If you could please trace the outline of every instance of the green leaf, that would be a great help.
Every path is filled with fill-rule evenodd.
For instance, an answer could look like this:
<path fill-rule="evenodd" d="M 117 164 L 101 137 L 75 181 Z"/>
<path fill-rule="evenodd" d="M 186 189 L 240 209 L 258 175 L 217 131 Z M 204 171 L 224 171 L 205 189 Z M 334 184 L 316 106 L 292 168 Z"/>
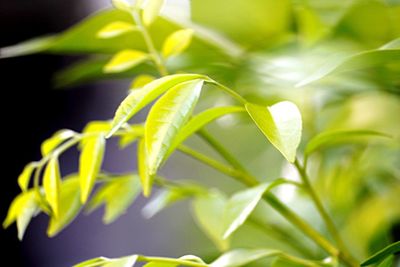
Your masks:
<path fill-rule="evenodd" d="M 151 75 L 143 74 L 141 74 L 136 77 L 130 86 L 130 90 L 136 90 L 142 88 L 149 83 L 155 80 L 155 77 Z"/>
<path fill-rule="evenodd" d="M 172 33 L 170 36 L 168 36 L 163 45 L 162 49 L 162 53 L 165 58 L 172 56 L 177 55 L 181 53 L 188 48 L 191 42 L 193 35 L 193 30 L 191 29 L 183 29 Z"/>
<path fill-rule="evenodd" d="M 128 32 L 137 30 L 137 27 L 133 24 L 122 21 L 115 21 L 105 26 L 97 33 L 97 37 L 100 38 L 104 39 L 111 38 L 121 35 Z"/>
<path fill-rule="evenodd" d="M 182 143 L 190 136 L 196 132 L 201 129 L 206 125 L 216 119 L 229 114 L 237 112 L 241 112 L 245 111 L 243 107 L 235 106 L 226 106 L 224 107 L 217 107 L 209 109 L 198 114 L 194 116 L 188 122 L 178 133 L 174 139 L 168 151 L 168 155 L 171 153 Z"/>
<path fill-rule="evenodd" d="M 98 136 L 94 136 L 90 137 L 84 139 L 82 151 L 80 157 L 79 168 L 81 196 L 81 202 L 85 204 L 87 200 L 93 187 L 101 167 L 105 149 L 105 140 L 103 135 Z"/>
<path fill-rule="evenodd" d="M 209 193 L 209 194 L 197 197 L 192 203 L 193 205 L 193 212 L 194 218 L 200 227 L 204 232 L 213 242 L 219 250 L 224 251 L 229 248 L 229 239 L 224 239 L 222 238 L 224 227 L 223 222 L 221 219 L 221 213 L 225 208 L 227 201 L 227 197 L 218 191 L 213 191 Z"/>
<path fill-rule="evenodd" d="M 139 142 L 138 145 L 137 155 L 138 161 L 138 172 L 142 186 L 143 194 L 146 197 L 150 196 L 152 188 L 153 177 L 149 175 L 147 167 L 147 155 L 145 147 L 145 141 L 143 137 Z"/>
<path fill-rule="evenodd" d="M 83 130 L 84 135 L 85 134 L 88 134 L 99 133 L 97 134 L 104 133 L 104 134 L 111 130 L 111 121 L 92 121 L 88 123 Z"/>
<path fill-rule="evenodd" d="M 54 42 L 55 42 L 56 38 L 55 36 L 46 36 L 44 37 L 34 38 L 34 39 L 23 42 L 9 47 L 5 47 L 0 49 L 0 58 L 6 58 L 10 57 L 27 55 L 44 51 L 51 47 Z"/>
<path fill-rule="evenodd" d="M 391 244 L 379 251 L 366 260 L 360 265 L 363 266 L 367 266 L 372 264 L 381 262 L 382 261 L 391 255 L 395 254 L 399 252 L 400 252 L 400 241 L 398 241 L 396 242 Z"/>
<path fill-rule="evenodd" d="M 109 260 L 108 258 L 104 257 L 99 257 L 91 259 L 90 259 L 80 263 L 74 265 L 73 267 L 96 267 L 100 266 Z"/>
<path fill-rule="evenodd" d="M 160 98 L 152 107 L 147 118 L 145 126 L 145 144 L 147 156 L 148 171 L 150 175 L 155 175 L 158 169 L 164 160 L 170 146 L 174 138 L 190 117 L 195 106 L 199 98 L 203 84 L 203 80 L 194 80 L 177 85 Z"/>
<path fill-rule="evenodd" d="M 143 9 L 143 23 L 147 26 L 148 26 L 153 23 L 158 16 L 162 8 L 164 1 L 165 0 L 147 0 L 146 3 L 145 7 Z"/>
<path fill-rule="evenodd" d="M 49 154 L 55 149 L 63 142 L 70 138 L 71 138 L 77 134 L 73 131 L 66 129 L 65 130 L 61 130 L 57 132 L 50 138 L 44 141 L 41 146 L 41 150 L 43 157 L 47 156 Z"/>
<path fill-rule="evenodd" d="M 177 74 L 175 75 L 165 76 L 165 77 L 158 79 L 146 85 L 141 89 L 132 91 L 122 102 L 117 109 L 113 120 L 112 127 L 111 131 L 108 133 L 107 138 L 111 136 L 125 123 L 138 112 L 144 107 L 166 91 L 171 88 L 178 84 L 191 80 L 204 78 L 204 76 L 193 74 Z"/>
<path fill-rule="evenodd" d="M 383 137 L 390 137 L 386 134 L 375 131 L 367 130 L 340 130 L 338 131 L 334 131 L 324 132 L 316 136 L 310 140 L 306 147 L 305 151 L 305 155 L 308 156 L 317 150 L 328 146 L 349 143 L 353 143 L 359 141 L 368 140 L 372 138 Z"/>
<path fill-rule="evenodd" d="M 295 160 L 297 147 L 299 146 L 301 140 L 302 126 L 302 120 L 300 112 L 294 103 L 287 101 L 282 101 L 270 107 L 264 107 L 249 103 L 246 104 L 246 109 L 250 116 L 258 127 L 272 144 L 276 147 L 289 162 L 293 163 Z"/>
<path fill-rule="evenodd" d="M 49 225 L 47 231 L 48 236 L 52 237 L 59 233 L 63 229 L 77 216 L 81 208 L 80 197 L 79 178 L 76 174 L 74 176 L 64 179 L 60 187 L 60 211 L 58 217 L 51 217 Z"/>
<path fill-rule="evenodd" d="M 190 255 L 186 255 L 177 259 L 177 262 L 180 262 L 178 263 L 167 263 L 159 261 L 153 261 L 146 264 L 142 267 L 168 267 L 187 266 L 191 266 L 189 265 L 184 263 L 194 262 L 206 265 L 202 259 L 196 256 Z"/>
<path fill-rule="evenodd" d="M 261 249 L 236 249 L 226 253 L 222 255 L 209 265 L 212 267 L 236 267 L 245 265 L 257 260 L 267 257 L 272 257 L 277 256 L 281 253 L 277 250 Z"/>
<path fill-rule="evenodd" d="M 128 133 L 125 134 L 120 137 L 119 146 L 120 148 L 124 148 L 126 147 L 144 135 L 144 127 L 141 125 L 131 125 L 129 128 Z"/>
<path fill-rule="evenodd" d="M 112 3 L 114 7 L 120 10 L 124 11 L 131 12 L 132 7 L 133 7 L 129 2 L 129 0 L 112 0 Z"/>
<path fill-rule="evenodd" d="M 45 197 L 51 208 L 53 213 L 54 217 L 58 218 L 60 211 L 60 193 L 61 177 L 59 167 L 58 159 L 54 157 L 50 159 L 48 163 L 44 172 L 43 182 L 43 186 L 45 194 Z"/>
<path fill-rule="evenodd" d="M 39 209 L 39 204 L 37 199 L 37 195 L 35 190 L 28 190 L 30 191 L 23 192 L 16 197 L 12 202 L 8 211 L 7 217 L 3 223 L 3 227 L 6 228 L 10 226 L 13 222 L 17 222 L 18 233 L 18 237 L 21 241 L 28 225 L 31 219 L 38 213 Z"/>
<path fill-rule="evenodd" d="M 378 267 L 392 267 L 393 265 L 393 264 L 395 257 L 392 255 L 391 255 L 388 257 L 379 264 Z"/>
<path fill-rule="evenodd" d="M 285 182 L 283 179 L 279 179 L 271 183 L 267 183 L 259 185 L 255 187 L 238 192 L 233 195 L 228 201 L 226 205 L 224 215 L 223 214 L 224 227 L 223 238 L 225 239 L 231 235 L 235 231 L 244 223 L 256 207 L 262 198 L 265 193 L 277 186 Z"/>
<path fill-rule="evenodd" d="M 37 166 L 37 162 L 31 162 L 25 166 L 22 172 L 19 176 L 18 179 L 18 183 L 22 191 L 27 191 L 29 184 L 31 176 L 33 172 L 36 168 Z"/>
<path fill-rule="evenodd" d="M 112 259 L 103 257 L 94 258 L 80 263 L 73 266 L 74 267 L 133 267 L 135 264 L 137 260 L 138 256 L 137 255 L 134 255 L 130 256 L 119 258 Z"/>
<path fill-rule="evenodd" d="M 127 50 L 129 49 L 118 52 L 104 67 L 104 72 L 109 73 L 113 73 L 122 72 L 127 70 L 137 65 L 138 65 L 149 58 L 148 54 L 144 52 L 135 50 Z"/>
<path fill-rule="evenodd" d="M 392 41 L 384 45 L 377 49 L 365 51 L 348 56 L 342 57 L 337 57 L 321 66 L 313 73 L 298 83 L 296 87 L 304 86 L 313 82 L 321 79 L 329 75 L 349 71 L 364 69 L 400 60 L 400 38 Z"/>
<path fill-rule="evenodd" d="M 108 224 L 116 220 L 120 216 L 125 213 L 127 209 L 133 202 L 136 198 L 141 189 L 139 179 L 139 177 L 135 175 L 128 175 L 130 176 L 116 177 L 110 177 L 111 180 L 105 183 L 95 194 L 91 200 L 88 205 L 88 210 L 91 211 L 103 204 L 105 204 L 105 213 L 103 217 L 103 222 Z"/>

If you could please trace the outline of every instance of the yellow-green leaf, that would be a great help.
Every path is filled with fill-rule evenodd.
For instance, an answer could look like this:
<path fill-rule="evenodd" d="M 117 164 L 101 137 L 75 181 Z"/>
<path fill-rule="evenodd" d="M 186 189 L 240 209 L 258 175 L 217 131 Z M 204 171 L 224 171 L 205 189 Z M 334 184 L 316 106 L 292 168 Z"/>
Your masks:
<path fill-rule="evenodd" d="M 140 184 L 139 177 L 135 175 L 128 175 L 130 176 L 116 177 L 110 177 L 111 181 L 107 182 L 98 190 L 89 203 L 88 208 L 90 212 L 105 203 L 105 213 L 103 217 L 103 222 L 107 224 L 111 223 L 120 216 L 125 213 L 127 209 L 133 202 L 137 196 L 141 189 Z"/>
<path fill-rule="evenodd" d="M 146 26 L 148 26 L 153 23 L 154 20 L 156 19 L 160 12 L 162 8 L 164 1 L 165 0 L 147 0 L 144 8 L 143 9 L 143 21 Z"/>
<path fill-rule="evenodd" d="M 115 55 L 112 58 L 104 67 L 104 72 L 109 73 L 116 73 L 125 71 L 141 63 L 149 58 L 148 54 L 144 52 L 135 50 L 127 49 L 119 52 Z"/>
<path fill-rule="evenodd" d="M 80 178 L 76 175 L 65 179 L 62 183 L 60 189 L 60 211 L 58 217 L 51 217 L 47 231 L 48 236 L 52 237 L 59 233 L 63 229 L 77 216 L 81 208 L 80 196 L 79 179 Z"/>
<path fill-rule="evenodd" d="M 18 183 L 22 191 L 26 191 L 28 189 L 29 183 L 32 173 L 35 169 L 37 165 L 37 163 L 35 162 L 30 162 L 30 163 L 26 165 L 22 172 L 19 176 L 18 179 Z"/>
<path fill-rule="evenodd" d="M 121 35 L 128 32 L 137 30 L 137 28 L 135 25 L 122 21 L 116 21 L 110 23 L 105 26 L 97 33 L 97 37 L 100 38 L 104 39 L 111 38 Z"/>
<path fill-rule="evenodd" d="M 55 149 L 63 142 L 72 137 L 76 134 L 75 132 L 71 130 L 65 129 L 66 130 L 61 130 L 56 132 L 53 136 L 43 142 L 41 146 L 41 151 L 43 156 L 45 156 L 49 154 Z"/>
<path fill-rule="evenodd" d="M 147 118 L 145 126 L 145 144 L 147 156 L 147 164 L 149 175 L 155 175 L 158 169 L 164 160 L 170 146 L 174 138 L 190 117 L 200 95 L 203 84 L 203 80 L 195 80 L 182 83 L 177 85 L 160 98 L 152 107 Z"/>
<path fill-rule="evenodd" d="M 209 265 L 212 267 L 237 267 L 245 265 L 265 257 L 273 257 L 282 254 L 281 252 L 276 250 L 262 249 L 236 249 L 226 253 L 222 255 Z"/>
<path fill-rule="evenodd" d="M 105 138 L 101 135 L 86 138 L 83 143 L 82 151 L 80 157 L 80 161 L 79 165 L 80 171 L 79 176 L 80 176 L 81 202 L 84 203 L 86 202 L 88 198 L 96 180 L 98 174 L 100 170 L 104 154 L 105 148 Z"/>
<path fill-rule="evenodd" d="M 129 127 L 128 132 L 120 137 L 119 146 L 120 148 L 124 148 L 138 139 L 144 135 L 144 127 L 141 125 L 133 125 Z"/>
<path fill-rule="evenodd" d="M 295 160 L 297 148 L 300 144 L 302 128 L 302 120 L 300 112 L 294 103 L 287 101 L 282 101 L 270 107 L 265 107 L 249 103 L 246 104 L 246 109 L 248 113 L 257 126 L 267 138 L 281 153 L 289 162 L 293 163 Z"/>
<path fill-rule="evenodd" d="M 83 130 L 84 135 L 85 134 L 96 133 L 107 133 L 111 128 L 111 121 L 91 121 L 91 122 L 87 124 Z"/>
<path fill-rule="evenodd" d="M 193 34 L 193 30 L 191 29 L 183 29 L 172 33 L 172 34 L 168 36 L 163 45 L 162 52 L 162 53 L 164 57 L 168 57 L 180 54 L 181 53 L 185 50 L 187 49 L 191 42 Z"/>
<path fill-rule="evenodd" d="M 143 87 L 149 83 L 155 80 L 155 77 L 151 75 L 144 74 L 142 75 L 138 75 L 133 81 L 130 86 L 130 90 L 135 90 L 139 89 Z"/>
<path fill-rule="evenodd" d="M 138 145 L 137 155 L 138 161 L 138 172 L 142 186 L 143 194 L 146 197 L 150 196 L 151 192 L 152 186 L 153 177 L 149 175 L 147 167 L 147 158 L 145 146 L 145 141 L 143 137 L 139 142 Z"/>
<path fill-rule="evenodd" d="M 191 80 L 205 78 L 201 75 L 191 74 L 177 74 L 175 75 L 165 76 L 165 77 L 155 80 L 146 85 L 141 89 L 132 91 L 122 102 L 117 109 L 112 123 L 112 127 L 111 131 L 107 134 L 107 138 L 111 136 L 125 123 L 133 116 L 144 107 L 166 91 L 172 87 L 180 83 Z"/>
<path fill-rule="evenodd" d="M 16 197 L 11 204 L 6 218 L 3 223 L 3 227 L 6 228 L 10 226 L 13 222 L 17 222 L 18 233 L 18 237 L 21 241 L 28 225 L 32 217 L 33 217 L 38 213 L 39 209 L 39 205 L 37 199 L 37 195 L 35 190 L 28 190 L 30 191 L 23 192 Z"/>
<path fill-rule="evenodd" d="M 57 217 L 59 216 L 60 204 L 60 193 L 61 177 L 59 167 L 58 159 L 54 157 L 50 159 L 48 163 L 44 172 L 43 182 L 43 186 L 45 194 L 45 198 L 52 210 L 54 216 Z"/>

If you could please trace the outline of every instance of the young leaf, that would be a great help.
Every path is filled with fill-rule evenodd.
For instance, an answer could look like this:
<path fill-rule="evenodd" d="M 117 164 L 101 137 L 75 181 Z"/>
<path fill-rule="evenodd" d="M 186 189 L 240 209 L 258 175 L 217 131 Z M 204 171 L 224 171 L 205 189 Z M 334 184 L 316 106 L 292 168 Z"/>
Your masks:
<path fill-rule="evenodd" d="M 332 145 L 336 145 L 346 143 L 351 143 L 357 141 L 367 140 L 372 138 L 381 137 L 390 137 L 383 133 L 375 131 L 367 130 L 341 130 L 339 131 L 335 131 L 325 132 L 318 135 L 311 139 L 307 145 L 305 151 L 305 155 L 308 156 L 318 149 Z"/>
<path fill-rule="evenodd" d="M 162 53 L 165 58 L 172 56 L 177 55 L 183 52 L 190 44 L 193 34 L 193 30 L 189 29 L 183 29 L 172 33 L 170 36 L 168 36 L 163 45 L 162 49 Z"/>
<path fill-rule="evenodd" d="M 61 130 L 57 132 L 50 138 L 44 141 L 41 146 L 41 151 L 43 156 L 47 156 L 49 154 L 63 142 L 72 137 L 76 135 L 77 134 L 73 131 L 67 129 L 65 130 Z"/>
<path fill-rule="evenodd" d="M 145 147 L 145 141 L 143 138 L 139 141 L 137 150 L 138 156 L 137 154 L 138 162 L 138 172 L 142 186 L 143 194 L 146 197 L 150 196 L 152 187 L 153 177 L 149 175 L 147 167 L 147 155 Z"/>
<path fill-rule="evenodd" d="M 148 26 L 153 23 L 154 20 L 156 19 L 160 12 L 162 8 L 164 1 L 165 0 L 147 0 L 146 3 L 145 7 L 143 9 L 143 23 L 147 26 Z"/>
<path fill-rule="evenodd" d="M 147 156 L 148 171 L 150 175 L 155 175 L 162 162 L 163 162 L 170 146 L 174 138 L 190 117 L 200 95 L 203 84 L 203 80 L 194 80 L 177 85 L 160 98 L 153 106 L 150 111 L 145 124 L 145 144 Z"/>
<path fill-rule="evenodd" d="M 45 170 L 43 180 L 43 186 L 45 194 L 45 197 L 51 208 L 53 213 L 54 217 L 58 217 L 60 208 L 60 193 L 61 177 L 59 167 L 58 158 L 51 158 L 48 163 Z"/>
<path fill-rule="evenodd" d="M 206 195 L 200 196 L 194 199 L 193 203 L 193 213 L 195 221 L 197 222 L 199 226 L 204 232 L 213 242 L 219 250 L 224 251 L 229 248 L 229 239 L 224 239 L 222 238 L 224 227 L 223 223 L 221 219 L 221 213 L 225 208 L 227 201 L 226 197 L 218 191 L 213 191 Z"/>
<path fill-rule="evenodd" d="M 128 133 L 125 134 L 120 137 L 119 146 L 120 148 L 124 148 L 138 139 L 144 135 L 144 127 L 141 125 L 133 125 L 129 127 L 129 129 Z"/>
<path fill-rule="evenodd" d="M 283 181 L 285 180 L 279 179 L 271 183 L 262 184 L 252 188 L 244 190 L 234 194 L 228 201 L 226 205 L 224 214 L 223 218 L 224 224 L 224 229 L 223 238 L 225 239 L 231 235 L 235 231 L 244 223 L 256 207 L 262 198 L 263 194 L 275 187 L 285 182 Z"/>
<path fill-rule="evenodd" d="M 189 266 L 187 263 L 193 262 L 203 264 L 201 265 L 206 265 L 202 259 L 196 256 L 190 255 L 186 255 L 177 259 L 177 262 L 180 262 L 178 263 L 169 263 L 154 261 L 148 263 L 143 266 L 144 267 L 170 267 L 185 266 Z"/>
<path fill-rule="evenodd" d="M 96 193 L 91 200 L 88 205 L 88 210 L 91 211 L 103 204 L 105 204 L 105 213 L 103 217 L 103 221 L 106 225 L 114 221 L 125 212 L 135 199 L 140 191 L 141 187 L 140 186 L 139 177 L 135 175 L 128 175 L 130 176 L 118 177 L 112 177 L 110 181 L 104 184 Z"/>
<path fill-rule="evenodd" d="M 135 90 L 139 89 L 143 87 L 149 83 L 155 80 L 155 77 L 151 75 L 143 74 L 142 75 L 138 75 L 131 84 L 130 86 L 130 90 Z"/>
<path fill-rule="evenodd" d="M 302 120 L 301 115 L 296 105 L 288 101 L 282 101 L 270 107 L 264 107 L 249 103 L 246 104 L 246 109 L 250 116 L 258 127 L 272 144 L 277 148 L 288 161 L 292 163 L 295 161 L 296 151 L 301 139 L 302 125 Z"/>
<path fill-rule="evenodd" d="M 119 52 L 104 66 L 104 72 L 107 73 L 116 73 L 125 71 L 137 65 L 138 65 L 149 58 L 148 54 L 141 51 L 127 49 Z"/>
<path fill-rule="evenodd" d="M 105 257 L 99 257 L 91 259 L 90 259 L 80 263 L 74 265 L 73 267 L 96 267 L 100 266 L 108 261 L 109 259 Z"/>
<path fill-rule="evenodd" d="M 137 28 L 135 25 L 122 21 L 115 21 L 105 26 L 97 33 L 97 37 L 100 38 L 104 39 L 111 38 L 121 35 L 128 32 L 137 30 Z"/>
<path fill-rule="evenodd" d="M 47 231 L 48 236 L 52 237 L 59 233 L 63 229 L 77 216 L 81 208 L 80 195 L 79 181 L 79 177 L 76 175 L 65 179 L 62 183 L 60 187 L 60 211 L 58 217 L 51 217 Z"/>
<path fill-rule="evenodd" d="M 107 133 L 111 128 L 111 122 L 109 121 L 92 121 L 88 123 L 83 130 L 84 135 L 85 134 L 98 133 Z"/>
<path fill-rule="evenodd" d="M 132 5 L 129 2 L 129 0 L 112 0 L 112 3 L 114 7 L 120 10 L 127 11 L 127 12 L 131 12 Z"/>
<path fill-rule="evenodd" d="M 115 259 L 111 259 L 106 263 L 103 265 L 100 266 L 105 267 L 133 267 L 135 264 L 137 260 L 138 256 L 136 255 L 131 255 L 133 256 L 129 256 L 121 258 Z"/>
<path fill-rule="evenodd" d="M 102 162 L 104 154 L 105 146 L 105 142 L 104 138 L 101 134 L 100 136 L 87 137 L 82 144 L 83 146 L 82 151 L 80 157 L 79 167 L 80 169 L 79 173 L 80 177 L 81 201 L 83 204 L 87 201 L 101 167 Z"/>
<path fill-rule="evenodd" d="M 8 211 L 7 217 L 3 223 L 3 227 L 6 228 L 10 226 L 13 222 L 17 222 L 18 233 L 18 237 L 21 241 L 28 225 L 32 217 L 33 217 L 37 214 L 39 210 L 39 206 L 37 198 L 36 190 L 28 190 L 30 191 L 23 192 L 16 197 L 12 202 Z"/>
<path fill-rule="evenodd" d="M 391 255 L 395 254 L 399 252 L 400 252 L 400 241 L 398 241 L 396 242 L 391 244 L 379 251 L 366 260 L 360 265 L 363 266 L 367 266 L 372 264 L 381 262 L 382 261 Z"/>
<path fill-rule="evenodd" d="M 169 190 L 165 189 L 165 190 L 160 191 L 155 197 L 151 199 L 142 210 L 142 213 L 144 217 L 148 219 L 152 217 L 158 213 L 165 208 L 180 200 L 184 199 L 188 196 L 186 195 L 181 193 L 180 191 L 176 190 Z"/>
<path fill-rule="evenodd" d="M 236 267 L 245 265 L 257 260 L 267 257 L 272 257 L 276 256 L 280 254 L 280 252 L 276 250 L 262 249 L 236 249 L 226 253 L 222 255 L 210 264 L 210 267 Z"/>
<path fill-rule="evenodd" d="M 125 123 L 133 116 L 144 107 L 166 91 L 171 88 L 178 84 L 191 80 L 204 78 L 204 76 L 193 74 L 177 74 L 175 75 L 165 76 L 165 77 L 158 79 L 146 85 L 141 89 L 132 91 L 122 102 L 117 109 L 112 123 L 112 127 L 111 131 L 107 135 L 107 139 L 111 136 Z"/>
<path fill-rule="evenodd" d="M 18 179 L 18 183 L 22 191 L 27 191 L 29 184 L 29 183 L 31 176 L 37 165 L 37 163 L 35 162 L 31 162 L 25 166 L 22 172 L 19 176 Z"/>

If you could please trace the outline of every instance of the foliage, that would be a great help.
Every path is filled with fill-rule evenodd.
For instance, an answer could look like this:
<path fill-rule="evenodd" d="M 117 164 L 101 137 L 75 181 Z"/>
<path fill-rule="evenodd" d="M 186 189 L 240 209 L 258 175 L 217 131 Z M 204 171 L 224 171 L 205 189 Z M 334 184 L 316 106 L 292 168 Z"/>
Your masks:
<path fill-rule="evenodd" d="M 56 77 L 57 86 L 67 86 L 99 79 L 133 78 L 128 94 L 116 110 L 113 120 L 90 122 L 81 133 L 70 130 L 60 130 L 42 144 L 42 159 L 28 164 L 17 179 L 22 191 L 12 202 L 3 226 L 7 227 L 16 221 L 20 240 L 32 218 L 41 211 L 50 217 L 48 236 L 54 236 L 68 225 L 84 207 L 90 212 L 105 204 L 104 223 L 110 223 L 122 215 L 142 190 L 144 196 L 152 198 L 143 210 L 149 218 L 178 201 L 189 200 L 192 204 L 194 219 L 221 255 L 208 264 L 198 257 L 189 255 L 178 258 L 150 257 L 137 254 L 119 258 L 96 258 L 75 265 L 81 267 L 128 267 L 144 261 L 146 266 L 164 266 L 230 267 L 261 263 L 268 258 L 273 266 L 356 266 L 375 251 L 391 242 L 390 230 L 400 221 L 399 192 L 400 129 L 397 116 L 400 112 L 400 26 L 400 7 L 396 1 L 269 1 L 230 1 L 192 0 L 191 5 L 192 21 L 179 22 L 160 14 L 164 0 L 135 1 L 113 0 L 113 9 L 102 11 L 61 34 L 36 39 L 1 49 L 1 57 L 11 57 L 40 52 L 63 54 L 90 54 L 89 58 L 65 70 Z M 160 170 L 174 152 L 178 151 L 242 183 L 243 187 L 229 196 L 230 187 L 217 187 L 201 183 L 171 180 L 160 175 Z M 118 138 L 122 150 L 137 141 L 138 172 L 124 174 L 106 173 L 101 169 L 107 138 Z M 79 172 L 62 178 L 58 157 L 73 145 L 81 149 Z M 399 247 L 398 241 L 364 261 L 363 265 L 393 266 Z M 273 242 L 253 243 L 258 237 L 249 237 L 249 242 L 236 242 L 235 237 L 246 234 L 250 226 L 266 231 Z M 186 144 L 193 135 L 198 136 L 219 154 L 224 162 Z M 240 155 L 239 160 L 214 137 L 228 131 L 236 140 L 232 149 Z M 144 123 L 132 124 L 131 119 L 153 101 Z M 227 116 L 234 122 L 227 126 L 213 122 Z M 297 169 L 299 180 L 284 171 L 287 166 Z M 262 164 L 250 172 L 251 161 L 258 158 Z M 284 200 L 289 187 L 294 188 L 294 198 Z M 309 240 L 317 246 L 314 250 L 308 247 Z M 270 213 L 265 204 L 273 208 L 277 213 Z M 251 131 L 239 131 L 239 127 L 248 127 Z M 159 192 L 153 197 L 152 188 L 158 188 Z M 263 157 L 259 148 L 268 153 L 268 157 Z M 273 146 L 265 146 L 266 139 Z"/>

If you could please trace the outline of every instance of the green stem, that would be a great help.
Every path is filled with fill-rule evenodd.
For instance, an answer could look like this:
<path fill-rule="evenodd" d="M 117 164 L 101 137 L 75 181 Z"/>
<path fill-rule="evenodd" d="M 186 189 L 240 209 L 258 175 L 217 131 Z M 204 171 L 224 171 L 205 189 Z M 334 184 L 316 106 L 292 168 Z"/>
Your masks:
<path fill-rule="evenodd" d="M 210 83 L 215 85 L 220 89 L 224 91 L 243 104 L 246 104 L 247 102 L 247 100 L 243 98 L 240 94 L 236 93 L 235 91 L 220 83 L 211 79 L 210 80 L 206 80 Z"/>
<path fill-rule="evenodd" d="M 180 266 L 182 265 L 186 266 L 199 267 L 209 267 L 209 265 L 207 264 L 193 261 L 177 259 L 172 258 L 160 257 L 151 257 L 139 255 L 137 259 L 138 262 L 151 262 L 166 263 L 175 264 Z"/>

